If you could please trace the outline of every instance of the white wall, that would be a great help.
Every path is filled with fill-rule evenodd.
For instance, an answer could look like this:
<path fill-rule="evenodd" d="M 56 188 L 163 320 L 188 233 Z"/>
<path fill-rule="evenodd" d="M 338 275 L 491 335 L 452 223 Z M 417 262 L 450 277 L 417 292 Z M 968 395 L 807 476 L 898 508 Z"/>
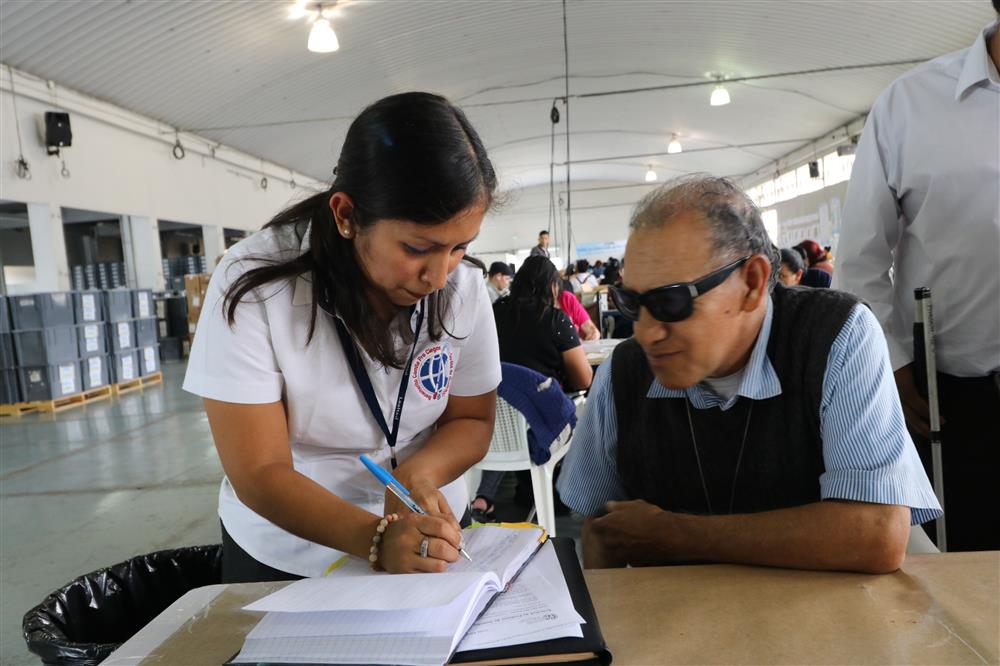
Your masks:
<path fill-rule="evenodd" d="M 635 203 L 653 187 L 644 183 L 580 182 L 573 185 L 572 210 L 573 259 L 579 259 L 575 246 L 587 243 L 602 243 L 627 239 L 629 218 Z M 501 253 L 529 249 L 536 244 L 538 231 L 549 226 L 549 187 L 544 185 L 526 188 L 506 193 L 500 206 L 487 216 L 478 238 L 472 246 L 473 254 Z M 556 246 L 564 257 L 566 242 L 563 226 L 556 224 L 553 228 L 550 246 Z M 565 198 L 565 182 L 557 185 L 557 208 L 559 195 Z M 607 259 L 607 254 L 584 258 Z"/>
<path fill-rule="evenodd" d="M 59 87 L 54 98 L 44 81 L 14 70 L 18 112 L 25 157 L 31 166 L 32 180 L 18 179 L 15 172 L 18 148 L 9 74 L 5 66 L 0 77 L 0 156 L 2 163 L 0 199 L 24 202 L 43 202 L 65 207 L 243 229 L 256 229 L 294 198 L 306 194 L 305 186 L 317 187 L 321 184 L 298 173 L 293 176 L 299 187 L 291 190 L 289 170 L 222 146 L 216 150 L 217 159 L 210 156 L 208 140 L 181 133 L 180 138 L 187 151 L 185 159 L 177 160 L 170 154 L 174 138 L 173 129 L 157 121 Z M 46 111 L 59 109 L 70 112 L 74 144 L 63 152 L 70 177 L 62 178 L 60 158 L 47 156 L 35 120 Z M 259 184 L 261 170 L 270 178 L 266 191 Z"/>
<path fill-rule="evenodd" d="M 805 239 L 814 239 L 822 245 L 831 245 L 835 256 L 837 243 L 842 225 L 842 211 L 849 182 L 845 181 L 832 186 L 776 204 L 764 210 L 773 210 L 777 213 L 778 235 L 778 247 L 790 247 Z"/>
<path fill-rule="evenodd" d="M 324 186 L 319 182 L 274 164 L 190 134 L 180 133 L 160 122 L 57 86 L 49 87 L 45 81 L 15 70 L 13 83 L 17 93 L 16 114 L 10 69 L 1 69 L 0 80 L 0 199 L 28 203 L 29 208 L 46 209 L 55 217 L 62 208 L 87 210 L 144 222 L 125 260 L 135 285 L 163 289 L 159 244 L 155 226 L 160 218 L 216 228 L 220 239 L 223 227 L 255 231 L 290 202 Z M 42 219 L 50 216 L 38 214 L 30 219 L 36 274 L 11 289 L 20 293 L 70 288 L 60 224 L 55 227 Z M 71 147 L 64 149 L 61 157 L 47 155 L 39 126 L 45 110 L 69 111 L 73 138 Z M 15 164 L 21 150 L 31 169 L 31 179 L 19 178 Z M 171 151 L 178 137 L 186 153 L 183 159 L 176 159 Z M 268 181 L 266 189 L 260 182 L 265 175 Z M 20 126 L 21 149 L 18 144 L 18 122 Z"/>
<path fill-rule="evenodd" d="M 626 239 L 628 235 L 628 222 L 633 209 L 640 198 L 656 185 L 588 182 L 574 185 L 573 199 L 573 258 L 604 259 L 615 252 L 603 251 L 591 256 L 579 256 L 575 246 L 590 243 L 610 243 Z M 487 216 L 479 237 L 471 247 L 475 256 L 494 255 L 529 248 L 536 244 L 537 232 L 548 225 L 548 186 L 539 186 L 508 193 L 506 202 Z M 848 185 L 847 181 L 777 204 L 762 211 L 776 211 L 779 247 L 789 247 L 806 238 L 815 239 L 823 245 L 832 245 L 835 252 L 842 222 L 842 210 Z M 553 242 L 564 255 L 565 239 L 557 231 Z M 564 197 L 563 185 L 557 189 Z"/>

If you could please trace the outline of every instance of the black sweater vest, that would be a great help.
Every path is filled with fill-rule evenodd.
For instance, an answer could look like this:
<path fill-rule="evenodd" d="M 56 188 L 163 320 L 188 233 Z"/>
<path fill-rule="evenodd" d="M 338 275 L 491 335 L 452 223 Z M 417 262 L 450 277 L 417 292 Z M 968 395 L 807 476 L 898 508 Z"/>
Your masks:
<path fill-rule="evenodd" d="M 819 417 L 823 381 L 829 350 L 858 300 L 845 293 L 827 289 L 787 288 L 777 285 L 772 295 L 773 317 L 766 353 L 781 384 L 781 395 L 755 402 L 741 396 L 730 410 L 689 408 L 705 483 L 714 514 L 758 512 L 812 503 L 820 500 L 819 479 L 824 470 Z M 612 383 L 618 429 L 617 453 L 618 471 L 629 497 L 644 500 L 670 511 L 701 514 L 709 513 L 683 398 L 646 398 L 654 377 L 641 348 L 633 338 L 615 348 L 612 367 Z M 740 450 L 751 401 L 753 406 L 741 461 Z"/>

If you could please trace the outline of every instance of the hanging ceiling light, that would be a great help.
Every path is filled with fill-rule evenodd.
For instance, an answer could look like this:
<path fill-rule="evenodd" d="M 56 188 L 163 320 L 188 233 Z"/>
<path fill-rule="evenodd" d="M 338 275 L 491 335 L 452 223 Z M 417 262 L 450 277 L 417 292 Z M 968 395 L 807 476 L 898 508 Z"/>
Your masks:
<path fill-rule="evenodd" d="M 657 180 L 657 174 L 653 169 L 651 165 L 649 165 L 648 170 L 645 175 L 645 182 L 653 182 Z"/>
<path fill-rule="evenodd" d="M 667 150 L 667 154 L 676 154 L 681 153 L 683 149 L 681 144 L 678 139 L 677 135 L 676 133 L 672 135 L 672 139 L 668 145 Z"/>
<path fill-rule="evenodd" d="M 289 10 L 288 17 L 291 19 L 297 19 L 305 17 L 310 13 L 306 6 L 308 0 L 295 0 Z"/>
<path fill-rule="evenodd" d="M 312 52 L 323 53 L 333 52 L 339 50 L 339 41 L 328 19 L 323 17 L 322 6 L 319 6 L 318 15 L 313 25 L 309 35 L 307 46 L 308 50 Z"/>
<path fill-rule="evenodd" d="M 710 106 L 721 106 L 729 104 L 731 100 L 727 89 L 721 82 L 721 77 L 717 79 L 719 81 L 712 91 L 710 99 Z"/>

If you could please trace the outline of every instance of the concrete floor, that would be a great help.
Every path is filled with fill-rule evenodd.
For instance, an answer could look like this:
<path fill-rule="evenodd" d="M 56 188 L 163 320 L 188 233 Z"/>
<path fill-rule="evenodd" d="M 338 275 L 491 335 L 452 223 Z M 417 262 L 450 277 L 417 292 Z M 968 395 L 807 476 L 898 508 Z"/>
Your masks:
<path fill-rule="evenodd" d="M 78 576 L 141 554 L 168 548 L 220 542 L 217 508 L 218 485 L 223 475 L 200 399 L 180 390 L 185 363 L 164 364 L 164 382 L 144 390 L 51 415 L 37 415 L 0 419 L 0 665 L 40 664 L 26 648 L 20 629 L 23 615 L 49 593 Z M 504 520 L 522 520 L 530 508 L 513 504 L 513 475 L 498 500 L 497 514 Z M 579 524 L 572 516 L 560 516 L 557 521 L 559 536 L 579 537 Z"/>
<path fill-rule="evenodd" d="M 55 589 L 79 575 L 125 560 L 135 555 L 173 547 L 220 542 L 219 523 L 216 515 L 218 485 L 223 476 L 200 400 L 180 389 L 185 364 L 171 363 L 163 365 L 164 383 L 149 388 L 54 415 L 31 415 L 0 420 L 0 665 L 39 664 L 39 660 L 27 651 L 21 632 L 22 615 Z"/>

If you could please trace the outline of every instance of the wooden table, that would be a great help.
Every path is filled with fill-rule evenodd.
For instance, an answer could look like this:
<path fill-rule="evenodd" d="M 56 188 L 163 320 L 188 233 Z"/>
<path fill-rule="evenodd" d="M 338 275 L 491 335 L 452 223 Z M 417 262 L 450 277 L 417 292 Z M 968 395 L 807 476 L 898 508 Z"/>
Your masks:
<path fill-rule="evenodd" d="M 617 664 L 1000 664 L 1000 552 L 910 555 L 900 572 L 884 576 L 796 571 L 725 565 L 690 566 L 586 571 L 586 578 L 604 634 Z M 239 611 L 240 607 L 283 585 L 277 582 L 200 588 L 186 595 L 129 641 L 103 664 L 219 664 L 240 649 L 243 637 L 260 615 Z"/>

